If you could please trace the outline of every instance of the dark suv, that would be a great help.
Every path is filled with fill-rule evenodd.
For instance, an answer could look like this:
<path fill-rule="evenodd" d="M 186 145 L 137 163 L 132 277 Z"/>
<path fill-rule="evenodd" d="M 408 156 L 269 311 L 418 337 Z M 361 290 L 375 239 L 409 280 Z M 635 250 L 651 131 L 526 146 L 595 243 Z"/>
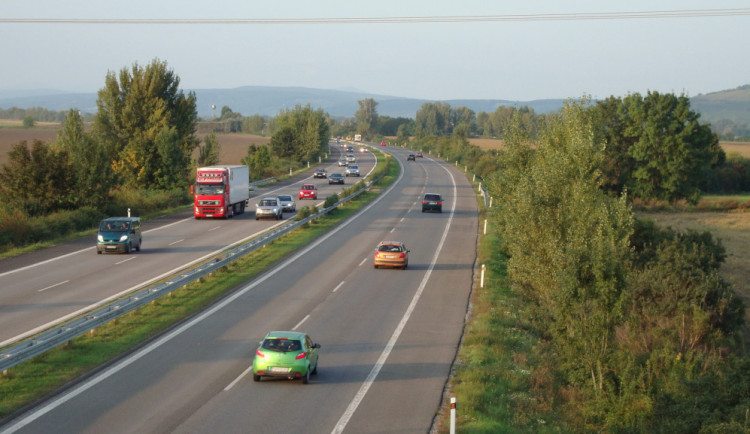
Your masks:
<path fill-rule="evenodd" d="M 432 193 L 425 193 L 422 203 L 422 212 L 431 211 L 436 211 L 442 213 L 442 199 L 440 194 Z"/>

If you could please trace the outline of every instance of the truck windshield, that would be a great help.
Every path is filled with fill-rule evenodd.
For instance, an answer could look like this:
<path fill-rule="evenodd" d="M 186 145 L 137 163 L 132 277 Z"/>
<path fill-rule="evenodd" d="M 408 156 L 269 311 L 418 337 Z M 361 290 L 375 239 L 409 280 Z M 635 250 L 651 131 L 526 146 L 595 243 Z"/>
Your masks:
<path fill-rule="evenodd" d="M 196 184 L 196 195 L 220 195 L 224 194 L 224 184 L 204 184 L 198 183 L 200 184 Z"/>

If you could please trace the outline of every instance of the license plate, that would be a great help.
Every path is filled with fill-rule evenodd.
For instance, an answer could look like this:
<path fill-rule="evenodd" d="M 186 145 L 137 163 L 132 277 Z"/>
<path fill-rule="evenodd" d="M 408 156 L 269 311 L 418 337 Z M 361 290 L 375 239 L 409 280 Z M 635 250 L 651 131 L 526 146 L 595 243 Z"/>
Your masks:
<path fill-rule="evenodd" d="M 289 368 L 281 367 L 271 367 L 270 370 L 272 372 L 282 373 L 286 373 L 289 372 Z"/>
<path fill-rule="evenodd" d="M 393 255 L 385 255 L 385 258 L 391 259 L 396 257 Z"/>

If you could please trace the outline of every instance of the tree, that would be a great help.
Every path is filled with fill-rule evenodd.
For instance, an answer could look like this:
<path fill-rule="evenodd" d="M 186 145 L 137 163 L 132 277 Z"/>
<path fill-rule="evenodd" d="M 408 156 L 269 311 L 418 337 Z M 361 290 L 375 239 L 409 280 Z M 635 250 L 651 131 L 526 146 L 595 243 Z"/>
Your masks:
<path fill-rule="evenodd" d="M 25 116 L 22 122 L 22 126 L 25 128 L 31 128 L 34 126 L 35 122 L 33 117 L 31 116 Z"/>
<path fill-rule="evenodd" d="M 358 100 L 359 108 L 354 115 L 357 122 L 357 133 L 362 134 L 366 138 L 371 138 L 375 129 L 378 116 L 377 111 L 377 107 L 378 103 L 372 98 L 366 98 L 363 100 Z"/>
<path fill-rule="evenodd" d="M 277 116 L 274 123 L 277 130 L 271 138 L 271 148 L 275 156 L 283 158 L 293 158 L 300 162 L 312 160 L 325 151 L 330 136 L 328 122 L 325 115 L 321 109 L 312 110 L 309 104 L 304 107 L 297 105 L 294 109 L 284 111 Z"/>
<path fill-rule="evenodd" d="M 218 164 L 221 148 L 216 136 L 213 132 L 204 138 L 204 144 L 199 149 L 199 154 L 197 162 L 197 166 L 209 166 Z"/>
<path fill-rule="evenodd" d="M 113 168 L 124 185 L 137 188 L 153 188 L 164 183 L 163 174 L 178 172 L 187 174 L 190 165 L 181 168 L 165 167 L 176 162 L 189 162 L 193 150 L 199 144 L 195 134 L 197 121 L 196 98 L 192 92 L 185 96 L 179 88 L 179 77 L 171 70 L 167 69 L 167 64 L 156 59 L 144 68 L 136 63 L 129 69 L 123 68 L 118 75 L 109 71 L 105 80 L 105 87 L 98 92 L 97 105 L 98 111 L 94 119 L 94 133 L 114 159 Z M 168 141 L 173 148 L 165 154 L 166 149 L 159 149 L 157 138 L 166 139 L 166 133 L 171 137 Z M 176 185 L 187 180 L 187 176 L 180 176 L 175 181 L 166 183 Z M 178 152 L 182 155 L 176 159 L 172 152 Z"/>
<path fill-rule="evenodd" d="M 567 103 L 562 112 L 553 118 L 535 147 L 531 146 L 527 132 L 521 125 L 521 114 L 517 113 L 505 133 L 507 150 L 501 158 L 503 169 L 490 176 L 488 187 L 498 206 L 494 212 L 499 219 L 500 238 L 506 240 L 504 246 L 509 255 L 508 274 L 515 288 L 538 307 L 535 315 L 542 329 L 551 336 L 562 367 L 571 382 L 578 385 L 587 384 L 590 389 L 601 390 L 606 387 L 608 370 L 611 363 L 611 345 L 620 315 L 619 307 L 625 283 L 626 264 L 630 250 L 629 239 L 632 229 L 632 214 L 624 198 L 612 198 L 600 190 L 602 147 L 596 140 L 594 125 L 584 103 Z"/>
<path fill-rule="evenodd" d="M 68 160 L 68 154 L 64 151 L 56 151 L 39 140 L 34 140 L 30 150 L 27 142 L 23 141 L 13 146 L 8 155 L 8 161 L 0 167 L 0 199 L 7 203 L 19 204 L 29 216 L 43 215 L 54 211 L 73 208 L 72 198 L 74 190 L 74 183 Z"/>
<path fill-rule="evenodd" d="M 57 138 L 53 145 L 54 150 L 67 153 L 70 164 L 70 168 L 74 181 L 74 194 L 73 201 L 76 206 L 90 205 L 99 207 L 108 202 L 110 189 L 114 186 L 114 181 L 111 166 L 111 158 L 102 144 L 85 131 L 82 117 L 78 110 L 70 109 L 67 114 Z"/>
<path fill-rule="evenodd" d="M 724 161 L 725 156 L 719 145 L 718 138 L 707 125 L 701 125 L 699 121 L 700 115 L 690 110 L 689 98 L 684 95 L 662 94 L 650 91 L 645 98 L 637 93 L 629 95 L 622 100 L 611 98 L 597 105 L 598 115 L 602 121 L 607 153 L 607 162 L 604 167 L 609 172 L 608 181 L 610 190 L 621 191 L 626 188 L 636 196 L 645 199 L 657 199 L 671 201 L 683 199 L 696 203 L 701 193 L 698 185 L 707 177 L 709 170 Z"/>

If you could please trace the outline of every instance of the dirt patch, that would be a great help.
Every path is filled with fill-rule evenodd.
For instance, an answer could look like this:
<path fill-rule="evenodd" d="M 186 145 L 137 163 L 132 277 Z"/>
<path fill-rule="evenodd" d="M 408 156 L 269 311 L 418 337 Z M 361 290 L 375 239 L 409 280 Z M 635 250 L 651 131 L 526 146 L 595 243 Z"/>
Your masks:
<path fill-rule="evenodd" d="M 470 144 L 477 146 L 481 149 L 485 150 L 492 149 L 503 149 L 504 147 L 503 141 L 500 139 L 476 138 L 469 139 Z"/>
<path fill-rule="evenodd" d="M 745 302 L 748 308 L 745 315 L 746 324 L 745 329 L 746 342 L 750 343 L 750 212 L 734 211 L 730 212 L 702 212 L 664 213 L 638 212 L 637 216 L 651 219 L 659 226 L 683 230 L 689 229 L 711 232 L 715 238 L 720 239 L 726 250 L 727 258 L 721 269 L 722 276 L 733 285 L 736 292 Z"/>

